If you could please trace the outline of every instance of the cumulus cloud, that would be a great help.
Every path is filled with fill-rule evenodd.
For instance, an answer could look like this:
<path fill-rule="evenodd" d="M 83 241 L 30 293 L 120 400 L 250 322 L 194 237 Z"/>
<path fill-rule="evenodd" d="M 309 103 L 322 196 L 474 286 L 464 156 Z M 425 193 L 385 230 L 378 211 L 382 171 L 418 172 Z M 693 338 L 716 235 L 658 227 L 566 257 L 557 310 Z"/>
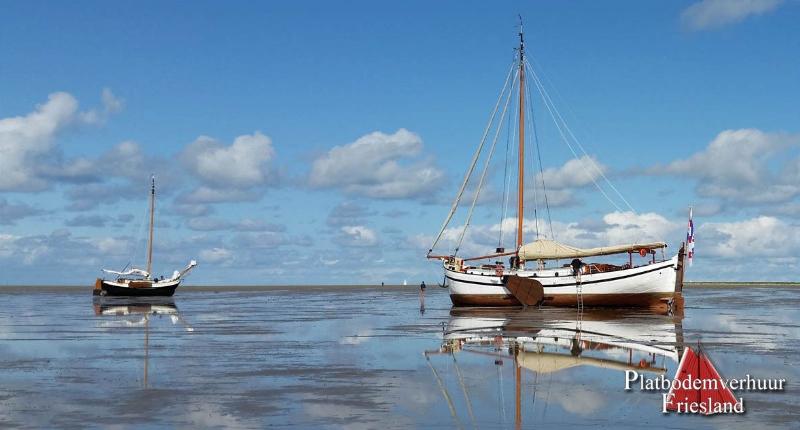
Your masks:
<path fill-rule="evenodd" d="M 542 185 L 543 180 L 546 191 L 547 203 L 550 207 L 561 207 L 574 206 L 580 202 L 576 197 L 576 191 L 598 181 L 609 172 L 608 167 L 596 160 L 596 158 L 585 155 L 579 158 L 574 158 L 567 161 L 561 166 L 548 168 L 537 174 L 534 181 L 526 181 L 525 205 L 535 204 L 544 207 L 544 197 Z M 515 188 L 510 191 L 513 197 Z"/>
<path fill-rule="evenodd" d="M 104 88 L 101 93 L 101 99 L 106 113 L 108 114 L 117 113 L 123 110 L 125 101 L 115 96 L 112 91 L 108 88 Z"/>
<path fill-rule="evenodd" d="M 218 188 L 246 188 L 263 184 L 271 178 L 268 163 L 274 155 L 271 139 L 259 132 L 249 135 L 238 136 L 229 147 L 209 137 L 201 136 L 183 150 L 182 158 L 187 168 L 197 177 L 205 183 Z"/>
<path fill-rule="evenodd" d="M 40 176 L 38 165 L 40 158 L 48 153 L 54 145 L 53 141 L 56 135 L 69 125 L 78 119 L 78 101 L 68 93 L 58 92 L 50 95 L 45 103 L 37 106 L 34 112 L 24 116 L 0 119 L 0 170 L 4 171 L 0 178 L 0 190 L 11 191 L 20 191 L 39 190 L 45 188 L 47 184 Z"/>
<path fill-rule="evenodd" d="M 784 0 L 702 0 L 686 8 L 681 15 L 682 22 L 688 29 L 696 31 L 719 28 L 724 26 L 738 23 L 749 17 L 764 14 L 775 10 L 782 4 Z"/>
<path fill-rule="evenodd" d="M 77 227 L 82 227 L 86 226 L 91 227 L 105 227 L 108 222 L 111 221 L 111 217 L 100 215 L 79 215 L 65 221 L 64 223 L 66 226 Z"/>
<path fill-rule="evenodd" d="M 684 223 L 672 221 L 657 213 L 640 213 L 615 211 L 604 215 L 601 219 L 584 222 L 569 222 L 553 221 L 553 234 L 557 241 L 577 247 L 590 247 L 639 242 L 663 241 L 676 243 L 681 240 Z M 517 222 L 515 217 L 509 217 L 498 223 L 486 225 L 475 224 L 468 229 L 460 248 L 459 255 L 482 255 L 492 251 L 497 245 L 502 233 L 504 246 L 512 249 Z M 541 237 L 552 237 L 549 225 L 545 221 L 525 218 L 523 222 L 523 234 L 526 242 L 535 240 L 537 231 Z M 437 248 L 445 252 L 452 251 L 464 226 L 456 226 L 446 229 Z M 422 252 L 426 251 L 432 242 L 433 237 L 429 235 L 416 235 L 408 238 L 408 244 L 413 248 L 418 249 Z"/>
<path fill-rule="evenodd" d="M 200 252 L 199 256 L 201 261 L 205 263 L 217 264 L 227 262 L 233 259 L 233 252 L 225 248 L 214 247 L 216 248 L 205 249 Z"/>
<path fill-rule="evenodd" d="M 44 211 L 24 203 L 10 203 L 4 198 L 0 197 L 0 225 L 13 225 L 17 221 L 32 216 L 42 214 Z"/>
<path fill-rule="evenodd" d="M 262 232 L 247 232 L 237 235 L 234 240 L 237 246 L 255 249 L 274 249 L 281 246 L 290 244 L 289 239 L 284 232 L 276 231 L 266 231 Z"/>
<path fill-rule="evenodd" d="M 401 199 L 426 197 L 439 188 L 443 173 L 426 161 L 417 159 L 423 148 L 423 142 L 419 136 L 405 129 L 400 129 L 393 134 L 374 132 L 361 137 L 354 142 L 336 147 L 314 160 L 308 180 L 309 185 L 314 188 L 338 188 L 348 194 L 385 199 Z"/>
<path fill-rule="evenodd" d="M 273 224 L 260 220 L 245 218 L 235 222 L 230 221 L 219 218 L 209 217 L 193 217 L 186 223 L 190 229 L 198 231 L 212 231 L 229 230 L 245 232 L 282 232 L 286 231 L 286 226 L 277 224 Z"/>
<path fill-rule="evenodd" d="M 339 231 L 339 235 L 333 240 L 336 242 L 344 246 L 357 247 L 371 247 L 377 245 L 379 242 L 377 233 L 371 229 L 361 225 L 354 226 L 342 226 Z"/>
<path fill-rule="evenodd" d="M 774 166 L 789 156 L 790 149 L 800 147 L 800 135 L 764 132 L 756 129 L 724 130 L 703 150 L 685 159 L 677 160 L 666 165 L 651 167 L 646 173 L 661 175 L 673 175 L 681 177 L 691 177 L 698 180 L 696 191 L 700 196 L 713 197 L 732 202 L 747 204 L 779 203 L 788 201 L 800 194 L 800 183 L 797 181 L 800 159 L 791 160 L 780 169 Z"/>
<path fill-rule="evenodd" d="M 137 190 L 129 184 L 111 184 L 93 183 L 79 186 L 74 186 L 66 191 L 65 195 L 69 201 L 66 207 L 67 210 L 74 211 L 86 211 L 96 208 L 102 204 L 114 204 L 127 197 L 134 196 L 144 196 L 141 189 Z"/>
<path fill-rule="evenodd" d="M 84 211 L 106 204 L 112 204 L 124 198 L 144 198 L 149 190 L 150 174 L 156 174 L 158 194 L 168 193 L 176 188 L 176 184 L 181 180 L 174 167 L 174 163 L 165 157 L 147 156 L 139 144 L 133 141 L 123 141 L 96 157 L 83 157 L 72 160 L 58 173 L 58 178 L 66 180 L 75 184 L 65 190 L 65 196 L 69 201 L 67 208 L 74 211 Z"/>
<path fill-rule="evenodd" d="M 591 184 L 601 178 L 601 174 L 606 174 L 609 169 L 594 158 L 585 155 L 579 158 L 575 158 L 568 160 L 562 167 L 545 169 L 541 174 L 537 175 L 537 183 L 544 179 L 545 184 L 548 189 L 562 189 L 583 187 Z"/>
<path fill-rule="evenodd" d="M 126 238 L 101 237 L 97 238 L 75 237 L 67 229 L 59 229 L 47 234 L 40 234 L 27 236 L 5 235 L 0 235 L 0 257 L 12 259 L 14 264 L 31 265 L 46 262 L 50 265 L 62 265 L 67 268 L 73 265 L 83 267 L 87 264 L 97 265 L 101 259 L 111 256 L 121 256 L 127 253 L 130 248 L 130 240 Z"/>
<path fill-rule="evenodd" d="M 0 191 L 38 191 L 47 188 L 49 177 L 81 177 L 87 167 L 86 163 L 78 162 L 63 162 L 60 158 L 55 142 L 57 136 L 72 126 L 83 124 L 99 124 L 109 111 L 99 112 L 94 110 L 80 111 L 77 99 L 66 92 L 57 92 L 49 95 L 46 102 L 35 107 L 34 111 L 26 115 L 0 119 L 0 171 L 4 172 L 0 177 Z M 109 103 L 116 99 L 109 90 L 105 90 L 103 97 Z M 112 106 L 116 110 L 121 109 L 121 101 Z"/>
<path fill-rule="evenodd" d="M 116 145 L 104 154 L 93 164 L 101 168 L 106 175 L 120 176 L 132 179 L 146 177 L 152 172 L 152 160 L 148 161 L 145 156 L 139 144 L 133 141 L 125 141 Z"/>
<path fill-rule="evenodd" d="M 699 225 L 697 234 L 702 240 L 703 246 L 700 250 L 701 254 L 728 259 L 739 259 L 745 257 L 761 258 L 766 257 L 788 257 L 797 255 L 800 250 L 800 224 L 791 224 L 778 218 L 767 216 L 761 216 L 754 218 L 740 221 L 726 222 L 712 222 Z"/>
<path fill-rule="evenodd" d="M 354 225 L 361 224 L 365 218 L 376 214 L 377 213 L 355 202 L 349 201 L 345 201 L 338 204 L 332 208 L 326 220 L 326 225 L 333 227 L 339 227 L 347 225 Z"/>
<path fill-rule="evenodd" d="M 208 204 L 231 202 L 240 202 L 255 201 L 261 198 L 262 193 L 256 190 L 238 189 L 222 189 L 204 186 L 200 186 L 187 194 L 182 195 L 178 200 L 178 205 L 193 205 L 197 207 Z"/>
<path fill-rule="evenodd" d="M 270 163 L 275 154 L 271 139 L 258 131 L 250 135 L 238 136 L 230 146 L 203 135 L 187 146 L 180 155 L 180 159 L 191 175 L 199 181 L 200 185 L 190 192 L 181 196 L 178 201 L 179 204 L 201 205 L 228 202 L 255 201 L 261 198 L 264 186 L 272 184 L 277 180 L 277 173 L 270 168 Z"/>

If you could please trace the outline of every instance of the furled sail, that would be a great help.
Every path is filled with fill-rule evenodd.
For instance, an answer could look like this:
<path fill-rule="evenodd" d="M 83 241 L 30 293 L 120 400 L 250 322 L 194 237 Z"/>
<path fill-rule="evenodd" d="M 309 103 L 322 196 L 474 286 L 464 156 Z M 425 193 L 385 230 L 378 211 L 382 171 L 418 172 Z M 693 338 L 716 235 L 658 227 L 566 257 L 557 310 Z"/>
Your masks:
<path fill-rule="evenodd" d="M 533 242 L 523 245 L 519 251 L 519 259 L 526 260 L 565 259 L 598 256 L 630 252 L 638 252 L 642 249 L 651 250 L 665 248 L 667 245 L 663 242 L 657 242 L 633 244 L 627 244 L 593 248 L 582 249 L 563 244 L 549 239 L 539 239 Z"/>
<path fill-rule="evenodd" d="M 123 272 L 106 269 L 102 269 L 103 272 L 120 276 L 128 276 L 132 275 L 141 276 L 146 278 L 150 275 L 147 271 L 140 269 L 136 268 L 132 268 Z"/>

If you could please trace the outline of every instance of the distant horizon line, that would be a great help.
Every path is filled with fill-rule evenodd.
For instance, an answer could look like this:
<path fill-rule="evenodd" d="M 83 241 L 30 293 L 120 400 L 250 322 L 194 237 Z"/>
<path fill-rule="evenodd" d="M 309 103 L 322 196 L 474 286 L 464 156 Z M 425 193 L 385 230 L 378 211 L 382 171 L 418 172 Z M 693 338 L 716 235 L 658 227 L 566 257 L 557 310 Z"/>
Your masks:
<path fill-rule="evenodd" d="M 298 288 L 325 289 L 356 289 L 372 287 L 386 288 L 411 287 L 418 287 L 417 283 L 401 284 L 233 284 L 225 285 L 221 284 L 187 285 L 180 286 L 179 289 L 200 290 L 216 289 L 220 288 L 229 289 L 243 289 L 278 290 Z M 767 287 L 771 286 L 800 287 L 800 281 L 687 281 L 684 285 L 690 288 L 719 288 L 742 287 Z M 94 286 L 90 284 L 85 285 L 67 284 L 39 284 L 35 285 L 13 284 L 0 284 L 0 290 L 17 288 L 22 289 L 30 288 L 37 289 L 49 288 L 82 289 L 91 290 Z M 425 283 L 430 286 L 437 286 L 436 282 Z"/>

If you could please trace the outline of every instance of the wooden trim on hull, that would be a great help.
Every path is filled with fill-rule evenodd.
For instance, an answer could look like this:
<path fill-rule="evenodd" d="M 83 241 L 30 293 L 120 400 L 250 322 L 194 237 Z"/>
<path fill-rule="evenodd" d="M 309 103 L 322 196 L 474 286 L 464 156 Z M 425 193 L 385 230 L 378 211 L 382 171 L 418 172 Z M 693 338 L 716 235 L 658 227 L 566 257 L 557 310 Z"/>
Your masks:
<path fill-rule="evenodd" d="M 661 311 L 668 311 L 673 303 L 681 308 L 683 304 L 683 298 L 680 292 L 674 293 L 649 293 L 627 294 L 582 294 L 584 306 L 593 307 L 631 307 L 648 308 Z M 511 295 L 451 294 L 450 298 L 454 306 L 484 306 L 488 307 L 507 306 L 521 306 L 520 302 Z M 577 294 L 547 295 L 545 291 L 543 306 L 566 307 L 577 307 Z"/>
<path fill-rule="evenodd" d="M 172 296 L 179 285 L 179 283 L 162 287 L 146 288 L 121 287 L 103 282 L 101 280 L 100 289 L 95 288 L 93 291 L 94 295 L 119 296 L 135 296 L 139 297 L 144 296 Z"/>

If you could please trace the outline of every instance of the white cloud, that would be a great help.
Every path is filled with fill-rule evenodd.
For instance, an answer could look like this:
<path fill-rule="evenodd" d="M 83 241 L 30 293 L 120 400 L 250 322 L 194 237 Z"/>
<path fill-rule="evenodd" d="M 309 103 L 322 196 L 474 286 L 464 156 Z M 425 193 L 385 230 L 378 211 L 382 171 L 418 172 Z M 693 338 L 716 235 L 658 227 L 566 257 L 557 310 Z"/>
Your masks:
<path fill-rule="evenodd" d="M 202 136 L 186 147 L 182 155 L 182 159 L 191 172 L 207 184 L 220 188 L 245 188 L 264 184 L 270 177 L 267 163 L 273 158 L 274 154 L 271 139 L 259 132 L 249 135 L 238 136 L 230 146 L 225 146 L 219 142 L 209 137 Z"/>
<path fill-rule="evenodd" d="M 325 154 L 314 160 L 308 181 L 310 186 L 317 188 L 341 188 L 345 193 L 376 198 L 397 199 L 427 197 L 439 187 L 444 174 L 428 162 L 417 160 L 411 164 L 400 164 L 404 160 L 411 161 L 420 154 L 423 144 L 419 136 L 405 129 L 400 129 L 393 134 L 374 132 L 361 137 L 354 142 L 333 148 Z"/>
<path fill-rule="evenodd" d="M 187 226 L 191 229 L 197 231 L 209 231 L 230 230 L 246 232 L 282 232 L 286 231 L 286 226 L 278 224 L 272 224 L 259 220 L 247 218 L 242 219 L 238 222 L 234 222 L 218 218 L 203 216 L 189 219 Z"/>
<path fill-rule="evenodd" d="M 216 248 L 206 249 L 202 250 L 199 255 L 201 262 L 206 263 L 210 263 L 214 264 L 219 263 L 223 263 L 229 261 L 233 258 L 233 252 L 225 248 L 214 247 Z"/>
<path fill-rule="evenodd" d="M 10 203 L 4 198 L 0 197 L 0 225 L 10 225 L 21 219 L 31 216 L 43 213 L 43 211 L 24 203 Z"/>
<path fill-rule="evenodd" d="M 377 213 L 355 202 L 349 201 L 343 201 L 332 208 L 326 220 L 326 225 L 333 227 L 348 225 L 353 225 L 360 224 L 367 217 L 375 215 Z"/>
<path fill-rule="evenodd" d="M 209 137 L 201 136 L 186 147 L 179 156 L 183 164 L 200 183 L 195 189 L 179 197 L 177 203 L 184 205 L 200 205 L 229 202 L 255 201 L 261 198 L 264 192 L 263 187 L 272 183 L 277 179 L 277 174 L 271 170 L 270 163 L 275 154 L 270 138 L 259 132 L 253 134 L 238 136 L 231 145 L 227 146 Z"/>
<path fill-rule="evenodd" d="M 125 141 L 116 145 L 110 150 L 101 156 L 97 161 L 92 163 L 96 166 L 102 168 L 105 175 L 121 176 L 129 178 L 141 178 L 149 175 L 152 171 L 147 167 L 153 163 L 148 163 L 139 145 L 133 141 Z"/>
<path fill-rule="evenodd" d="M 115 238 L 102 236 L 94 238 L 82 237 L 75 237 L 67 229 L 59 229 L 47 234 L 41 234 L 30 236 L 0 235 L 0 257 L 7 258 L 13 261 L 8 267 L 17 267 L 19 263 L 30 265 L 46 262 L 48 268 L 61 265 L 63 269 L 78 266 L 83 267 L 88 264 L 99 265 L 99 260 L 115 256 L 127 255 L 131 247 L 131 239 L 124 237 Z"/>
<path fill-rule="evenodd" d="M 105 109 L 106 113 L 116 113 L 121 111 L 124 107 L 124 100 L 117 98 L 109 88 L 103 88 L 101 95 L 101 99 Z"/>
<path fill-rule="evenodd" d="M 119 238 L 105 237 L 92 241 L 92 245 L 96 248 L 96 250 L 103 254 L 118 255 L 123 255 L 129 247 L 128 240 Z"/>
<path fill-rule="evenodd" d="M 601 173 L 606 174 L 608 170 L 606 166 L 598 162 L 594 157 L 584 156 L 583 157 L 570 159 L 562 166 L 558 168 L 550 168 L 546 169 L 539 175 L 537 175 L 537 183 L 540 183 L 541 179 L 544 178 L 545 186 L 549 189 L 559 189 L 583 187 L 587 185 L 591 184 L 601 178 Z"/>
<path fill-rule="evenodd" d="M 598 181 L 609 172 L 609 168 L 592 157 L 586 155 L 579 158 L 568 159 L 562 166 L 547 168 L 542 173 L 537 173 L 534 181 L 526 181 L 526 188 L 525 197 L 526 205 L 544 206 L 545 197 L 543 193 L 542 180 L 543 178 L 546 191 L 547 203 L 549 207 L 564 207 L 578 205 L 580 202 L 575 193 L 580 189 L 589 186 Z M 512 184 L 511 196 L 515 196 L 516 185 Z M 481 194 L 482 198 L 486 190 Z"/>
<path fill-rule="evenodd" d="M 710 222 L 698 226 L 697 236 L 699 252 L 712 256 L 729 259 L 740 259 L 748 257 L 762 258 L 769 257 L 789 257 L 797 255 L 800 250 L 800 225 L 794 225 L 774 217 L 761 216 L 747 220 L 728 222 Z"/>
<path fill-rule="evenodd" d="M 674 222 L 667 219 L 661 215 L 654 213 L 645 213 L 639 214 L 628 211 L 626 212 L 614 212 L 604 215 L 603 220 L 607 227 L 603 230 L 603 235 L 608 244 L 635 242 L 664 241 L 662 240 L 675 239 L 673 237 L 684 224 Z"/>
<path fill-rule="evenodd" d="M 684 24 L 691 30 L 702 30 L 718 28 L 723 26 L 740 22 L 750 16 L 761 15 L 772 11 L 778 8 L 784 0 L 703 0 L 699 2 L 691 5 L 682 12 L 681 17 Z"/>
<path fill-rule="evenodd" d="M 342 245 L 356 247 L 370 247 L 378 244 L 378 237 L 376 232 L 364 226 L 359 225 L 355 226 L 344 226 L 340 228 L 340 234 L 335 240 Z"/>
<path fill-rule="evenodd" d="M 55 141 L 56 137 L 71 126 L 82 124 L 97 124 L 103 121 L 112 108 L 116 111 L 122 108 L 121 102 L 115 99 L 112 93 L 106 89 L 103 94 L 104 103 L 110 103 L 104 112 L 98 112 L 94 110 L 80 111 L 78 101 L 71 95 L 65 92 L 50 93 L 46 102 L 36 106 L 35 110 L 27 115 L 0 119 L 0 169 L 3 173 L 0 177 L 0 191 L 38 191 L 47 188 L 49 178 L 67 178 L 82 176 L 89 167 L 87 163 L 79 160 L 65 163 L 60 160 Z"/>
<path fill-rule="evenodd" d="M 681 241 L 683 224 L 672 221 L 656 213 L 646 213 L 620 212 L 607 213 L 599 220 L 593 223 L 565 222 L 553 221 L 553 232 L 557 241 L 577 247 L 591 247 L 638 242 L 663 241 L 675 243 Z M 458 255 L 483 255 L 493 251 L 497 244 L 502 229 L 504 246 L 508 249 L 513 249 L 517 218 L 509 217 L 498 223 L 487 225 L 473 225 L 468 229 Z M 455 226 L 446 230 L 437 249 L 442 252 L 449 252 L 455 247 L 463 226 Z M 415 235 L 408 239 L 408 245 L 425 253 L 432 242 L 432 235 Z M 523 222 L 524 241 L 529 242 L 536 238 L 537 224 L 535 220 L 526 218 Z M 541 237 L 551 237 L 549 224 L 539 219 L 538 230 Z"/>
<path fill-rule="evenodd" d="M 11 234 L 0 233 L 0 258 L 7 258 L 15 254 L 16 249 L 15 242 L 19 237 Z"/>
<path fill-rule="evenodd" d="M 233 202 L 256 201 L 263 195 L 259 192 L 250 190 L 234 189 L 221 189 L 205 186 L 201 186 L 182 196 L 179 200 L 180 205 L 197 205 L 228 202 Z"/>
<path fill-rule="evenodd" d="M 77 100 L 68 93 L 60 92 L 51 94 L 45 103 L 37 106 L 35 111 L 23 116 L 0 119 L 0 169 L 3 173 L 0 177 L 0 190 L 15 191 L 40 190 L 47 186 L 46 181 L 39 175 L 39 158 L 45 155 L 52 149 L 55 136 L 66 127 L 77 120 L 78 106 Z"/>
<path fill-rule="evenodd" d="M 206 217 L 195 217 L 188 220 L 187 225 L 191 230 L 200 231 L 209 231 L 224 230 L 230 228 L 230 223 L 224 220 L 218 218 Z"/>
<path fill-rule="evenodd" d="M 68 219 L 64 221 L 64 225 L 74 227 L 105 227 L 107 223 L 108 223 L 114 220 L 109 216 L 103 215 L 79 215 L 75 217 Z"/>
<path fill-rule="evenodd" d="M 788 156 L 790 149 L 800 147 L 800 135 L 794 134 L 770 133 L 755 129 L 724 130 L 703 150 L 694 154 L 688 158 L 674 161 L 664 166 L 658 166 L 648 169 L 649 174 L 663 174 L 696 178 L 698 182 L 696 191 L 701 196 L 717 198 L 737 203 L 752 204 L 779 203 L 788 201 L 800 194 L 800 184 L 797 180 L 800 161 L 796 159 L 784 164 L 781 170 L 775 166 Z"/>

